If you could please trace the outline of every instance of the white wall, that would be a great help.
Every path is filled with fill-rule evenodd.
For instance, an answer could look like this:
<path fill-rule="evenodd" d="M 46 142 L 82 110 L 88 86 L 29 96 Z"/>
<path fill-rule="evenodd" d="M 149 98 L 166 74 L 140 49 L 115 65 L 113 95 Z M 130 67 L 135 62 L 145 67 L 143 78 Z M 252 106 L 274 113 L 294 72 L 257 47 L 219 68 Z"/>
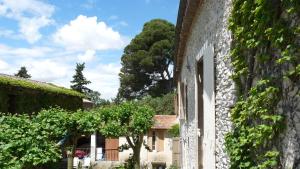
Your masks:
<path fill-rule="evenodd" d="M 150 166 L 152 161 L 159 162 L 166 162 L 167 167 L 171 165 L 172 163 L 172 139 L 167 132 L 165 132 L 164 145 L 164 151 L 162 152 L 155 152 L 157 151 L 150 152 L 143 146 L 142 145 L 141 154 L 141 164 Z M 123 162 L 128 159 L 130 154 L 132 154 L 132 149 L 130 149 L 119 153 L 119 161 Z M 126 138 L 124 137 L 120 137 L 119 140 L 119 146 L 123 145 L 123 144 L 127 143 Z M 147 144 L 147 136 L 144 136 L 144 140 Z"/>
<path fill-rule="evenodd" d="M 204 121 L 203 142 L 203 168 L 206 169 L 211 169 L 215 168 L 215 109 L 214 96 L 215 98 L 214 91 L 214 50 L 212 45 L 206 42 L 202 48 L 197 58 L 198 60 L 203 59 L 203 76 L 205 77 L 202 77 L 203 81 L 203 91 L 204 113 Z M 195 109 L 196 116 L 197 118 L 198 112 L 199 113 L 197 108 Z M 194 102 L 197 104 L 198 102 L 199 101 Z M 196 94 L 197 96 L 197 92 L 195 92 Z"/>

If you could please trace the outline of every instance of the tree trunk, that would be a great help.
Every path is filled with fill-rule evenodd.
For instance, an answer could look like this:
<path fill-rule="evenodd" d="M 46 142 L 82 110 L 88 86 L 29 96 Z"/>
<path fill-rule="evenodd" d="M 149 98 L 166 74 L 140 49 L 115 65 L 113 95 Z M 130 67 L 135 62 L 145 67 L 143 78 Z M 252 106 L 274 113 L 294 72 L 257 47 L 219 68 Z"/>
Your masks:
<path fill-rule="evenodd" d="M 78 139 L 77 134 L 74 134 L 72 149 L 69 155 L 68 156 L 68 164 L 67 168 L 69 169 L 73 169 L 73 165 L 74 157 L 76 151 L 77 143 Z"/>
<path fill-rule="evenodd" d="M 140 147 L 136 146 L 135 148 L 134 146 L 133 153 L 134 167 L 134 169 L 140 169 L 141 168 L 140 165 Z"/>

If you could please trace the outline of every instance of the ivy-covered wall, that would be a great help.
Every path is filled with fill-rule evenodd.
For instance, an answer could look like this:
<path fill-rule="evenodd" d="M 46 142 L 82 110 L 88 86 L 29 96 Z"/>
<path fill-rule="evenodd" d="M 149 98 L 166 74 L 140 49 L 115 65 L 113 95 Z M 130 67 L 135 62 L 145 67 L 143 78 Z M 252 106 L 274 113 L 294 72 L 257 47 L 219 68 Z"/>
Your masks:
<path fill-rule="evenodd" d="M 81 97 L 64 94 L 60 93 L 56 93 L 47 91 L 37 90 L 20 87 L 0 84 L 0 112 L 5 112 L 14 111 L 10 113 L 28 113 L 37 112 L 44 108 L 48 108 L 52 106 L 58 106 L 65 109 L 70 110 L 76 110 L 82 107 L 82 99 Z"/>
<path fill-rule="evenodd" d="M 233 6 L 230 19 L 229 20 L 230 24 L 229 28 L 232 32 L 233 36 L 233 42 L 231 50 L 231 57 L 234 70 L 233 78 L 238 88 L 238 94 L 239 98 L 231 112 L 231 119 L 233 123 L 233 128 L 232 132 L 228 133 L 226 139 L 226 145 L 227 151 L 230 157 L 230 169 L 242 168 L 249 169 L 269 169 L 276 168 L 296 169 L 300 168 L 300 95 L 300 5 L 300 0 L 232 0 Z"/>

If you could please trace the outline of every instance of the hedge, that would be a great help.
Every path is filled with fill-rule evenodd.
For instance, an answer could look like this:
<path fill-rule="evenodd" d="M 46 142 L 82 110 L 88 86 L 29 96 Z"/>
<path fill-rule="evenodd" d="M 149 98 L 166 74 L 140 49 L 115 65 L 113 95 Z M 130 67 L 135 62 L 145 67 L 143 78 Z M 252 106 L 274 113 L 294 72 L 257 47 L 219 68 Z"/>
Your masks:
<path fill-rule="evenodd" d="M 47 108 L 57 106 L 69 110 L 76 110 L 82 108 L 82 99 L 84 95 L 75 91 L 61 87 L 55 86 L 51 84 L 16 78 L 7 76 L 0 76 L 0 112 L 7 113 L 7 112 L 14 113 L 27 113 L 31 114 L 33 112 L 38 112 L 43 108 Z"/>

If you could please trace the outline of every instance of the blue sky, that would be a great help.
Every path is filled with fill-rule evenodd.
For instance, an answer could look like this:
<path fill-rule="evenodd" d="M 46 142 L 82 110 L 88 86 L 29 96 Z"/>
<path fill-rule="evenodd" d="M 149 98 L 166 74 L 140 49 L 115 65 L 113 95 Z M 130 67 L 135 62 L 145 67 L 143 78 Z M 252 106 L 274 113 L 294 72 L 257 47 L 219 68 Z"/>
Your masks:
<path fill-rule="evenodd" d="M 74 73 L 74 69 L 77 62 L 86 62 L 86 67 L 84 74 L 92 83 L 88 87 L 101 93 L 103 98 L 109 99 L 115 97 L 119 84 L 118 74 L 121 67 L 120 62 L 120 58 L 124 48 L 137 33 L 141 32 L 143 24 L 151 19 L 160 18 L 165 19 L 175 24 L 179 5 L 179 0 L 0 0 L 0 73 L 13 74 L 22 66 L 26 66 L 33 79 L 53 83 L 62 86 L 69 87 Z"/>

